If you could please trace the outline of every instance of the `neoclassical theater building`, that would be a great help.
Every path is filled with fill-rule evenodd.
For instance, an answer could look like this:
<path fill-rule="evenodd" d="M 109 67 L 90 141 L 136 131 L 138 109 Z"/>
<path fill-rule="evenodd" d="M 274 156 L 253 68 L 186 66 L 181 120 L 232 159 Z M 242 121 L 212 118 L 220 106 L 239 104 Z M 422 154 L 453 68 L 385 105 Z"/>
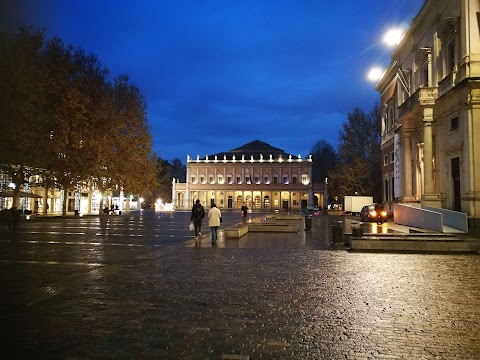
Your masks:
<path fill-rule="evenodd" d="M 303 158 L 299 155 L 295 156 L 261 141 L 256 140 L 229 151 L 194 159 L 187 155 L 187 162 L 186 183 L 180 183 L 174 178 L 172 186 L 172 196 L 174 207 L 178 209 L 190 209 L 197 199 L 208 208 L 214 203 L 221 209 L 238 209 L 245 203 L 251 209 L 282 209 L 301 210 L 315 203 L 314 196 L 318 199 L 319 205 L 323 203 L 322 187 L 313 186 L 311 179 L 312 175 L 312 158 Z"/>
<path fill-rule="evenodd" d="M 426 205 L 467 213 L 470 227 L 480 228 L 480 0 L 426 0 L 393 54 L 390 65 L 377 85 L 381 96 L 382 116 L 382 138 L 384 201 L 387 206 L 392 206 L 395 202 L 421 206 Z"/>

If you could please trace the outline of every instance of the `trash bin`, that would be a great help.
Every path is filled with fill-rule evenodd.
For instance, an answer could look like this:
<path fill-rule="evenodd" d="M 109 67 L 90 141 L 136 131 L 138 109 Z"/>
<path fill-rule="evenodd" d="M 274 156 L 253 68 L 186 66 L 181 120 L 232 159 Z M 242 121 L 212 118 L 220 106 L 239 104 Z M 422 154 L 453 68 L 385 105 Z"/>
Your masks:
<path fill-rule="evenodd" d="M 313 229 L 312 228 L 312 216 L 310 215 L 305 215 L 304 220 L 305 218 L 305 231 Z"/>
<path fill-rule="evenodd" d="M 342 243 L 343 241 L 343 236 L 342 232 L 343 232 L 341 223 L 337 224 L 335 224 L 331 225 L 332 233 L 332 243 Z"/>

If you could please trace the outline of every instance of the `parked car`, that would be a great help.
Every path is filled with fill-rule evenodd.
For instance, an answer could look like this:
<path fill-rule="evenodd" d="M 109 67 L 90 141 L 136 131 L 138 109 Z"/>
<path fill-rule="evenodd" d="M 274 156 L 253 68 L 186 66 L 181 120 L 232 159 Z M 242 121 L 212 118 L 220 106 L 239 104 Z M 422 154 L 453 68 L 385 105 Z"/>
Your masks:
<path fill-rule="evenodd" d="M 361 221 L 369 221 L 367 222 L 375 221 L 379 224 L 380 224 L 387 221 L 387 213 L 382 205 L 376 204 L 373 204 L 365 206 L 361 209 L 360 215 Z"/>
<path fill-rule="evenodd" d="M 321 209 L 317 206 L 307 206 L 307 210 L 310 212 L 319 212 L 320 210 Z"/>

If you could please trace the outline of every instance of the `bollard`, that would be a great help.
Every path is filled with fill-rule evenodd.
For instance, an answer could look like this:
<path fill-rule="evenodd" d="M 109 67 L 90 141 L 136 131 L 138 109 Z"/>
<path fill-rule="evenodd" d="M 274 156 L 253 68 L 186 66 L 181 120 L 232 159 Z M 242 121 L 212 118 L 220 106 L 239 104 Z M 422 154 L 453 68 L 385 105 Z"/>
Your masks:
<path fill-rule="evenodd" d="M 339 244 L 343 243 L 343 232 L 342 225 L 340 224 L 336 224 L 334 225 L 330 225 L 332 229 L 332 243 L 335 244 Z"/>
<path fill-rule="evenodd" d="M 313 229 L 312 228 L 312 216 L 310 215 L 305 215 L 304 220 L 305 218 L 305 231 Z"/>

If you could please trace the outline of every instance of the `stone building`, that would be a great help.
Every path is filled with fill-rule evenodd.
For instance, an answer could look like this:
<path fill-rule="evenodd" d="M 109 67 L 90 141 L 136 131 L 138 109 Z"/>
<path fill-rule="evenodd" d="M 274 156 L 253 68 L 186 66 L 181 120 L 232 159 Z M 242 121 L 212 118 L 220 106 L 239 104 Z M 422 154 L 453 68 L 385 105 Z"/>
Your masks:
<path fill-rule="evenodd" d="M 476 0 L 427 0 L 411 24 L 392 56 L 390 65 L 377 85 L 381 96 L 382 116 L 382 139 L 384 202 L 388 208 L 395 202 L 444 208 L 467 213 L 470 227 L 480 225 L 480 9 L 480 2 Z"/>
<path fill-rule="evenodd" d="M 300 210 L 314 204 L 314 189 L 311 179 L 312 157 L 305 159 L 299 155 L 295 156 L 261 141 L 256 140 L 229 151 L 194 159 L 187 157 L 187 168 L 186 183 L 173 182 L 172 191 L 173 204 L 176 209 L 190 209 L 197 198 L 205 206 L 209 208 L 213 202 L 220 208 L 227 209 L 239 209 L 245 201 L 249 209 L 285 209 Z M 320 188 L 316 188 L 318 201 L 321 205 L 323 200 Z"/>

